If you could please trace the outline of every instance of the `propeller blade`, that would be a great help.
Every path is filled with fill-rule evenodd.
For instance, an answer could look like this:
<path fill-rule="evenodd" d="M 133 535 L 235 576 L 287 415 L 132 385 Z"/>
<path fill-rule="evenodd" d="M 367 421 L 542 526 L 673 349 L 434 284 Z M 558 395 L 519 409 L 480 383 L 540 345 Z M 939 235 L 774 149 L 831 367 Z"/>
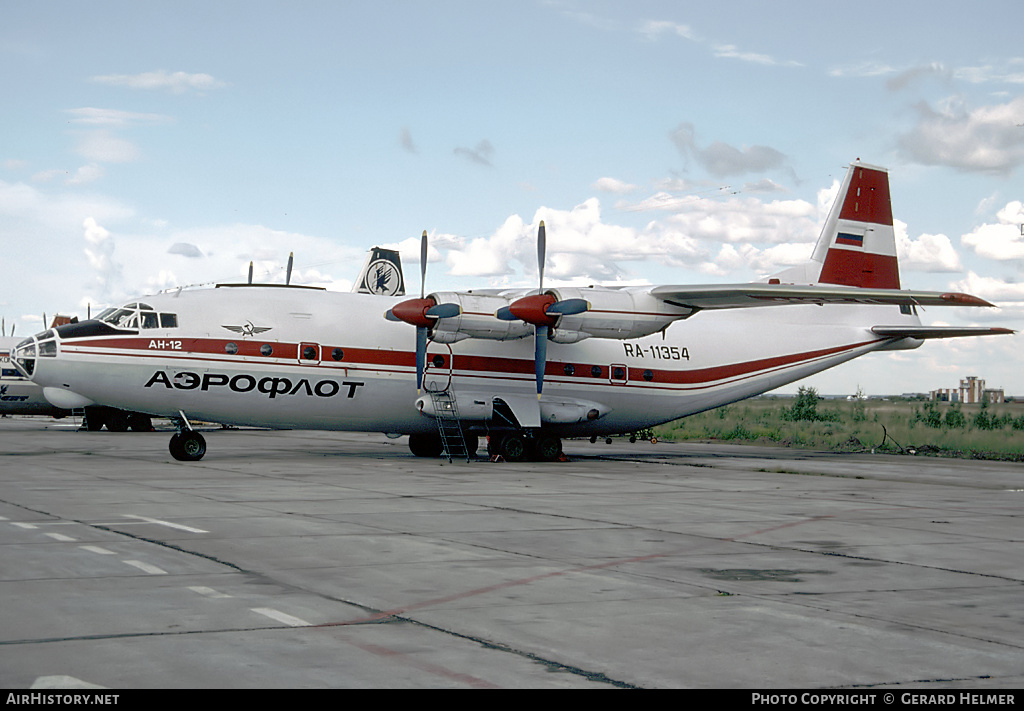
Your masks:
<path fill-rule="evenodd" d="M 572 315 L 587 312 L 590 307 L 590 303 L 583 299 L 574 298 L 556 302 L 547 308 L 545 313 L 549 314 Z"/>
<path fill-rule="evenodd" d="M 546 242 L 546 230 L 544 221 L 541 220 L 538 228 L 537 249 L 539 272 L 539 290 L 543 293 L 543 280 L 545 264 Z"/>
<path fill-rule="evenodd" d="M 428 249 L 428 240 L 427 231 L 424 230 L 421 237 L 420 260 L 421 282 L 421 300 L 425 295 L 425 279 Z"/>
<path fill-rule="evenodd" d="M 442 304 L 439 304 L 427 310 L 425 315 L 428 317 L 437 318 L 450 318 L 456 316 L 461 315 L 462 310 L 460 305 L 453 303 L 446 303 Z"/>
<path fill-rule="evenodd" d="M 290 285 L 291 273 L 292 275 L 294 253 L 292 252 L 289 257 L 287 265 L 286 278 L 286 285 Z"/>
<path fill-rule="evenodd" d="M 254 266 L 253 261 L 250 261 L 250 263 L 248 271 L 248 284 L 252 285 L 253 279 L 253 274 Z"/>
<path fill-rule="evenodd" d="M 426 352 L 428 333 L 428 328 L 424 327 L 417 327 L 416 332 L 416 359 L 417 381 L 417 393 L 421 392 L 425 367 Z"/>
<path fill-rule="evenodd" d="M 517 320 L 517 317 L 513 314 L 508 306 L 497 309 L 495 313 L 495 317 L 500 320 L 509 321 Z"/>
<path fill-rule="evenodd" d="M 549 330 L 547 326 L 537 326 L 535 333 L 535 372 L 537 387 L 537 393 L 538 399 L 540 399 L 543 387 L 543 380 L 546 363 L 546 354 Z"/>

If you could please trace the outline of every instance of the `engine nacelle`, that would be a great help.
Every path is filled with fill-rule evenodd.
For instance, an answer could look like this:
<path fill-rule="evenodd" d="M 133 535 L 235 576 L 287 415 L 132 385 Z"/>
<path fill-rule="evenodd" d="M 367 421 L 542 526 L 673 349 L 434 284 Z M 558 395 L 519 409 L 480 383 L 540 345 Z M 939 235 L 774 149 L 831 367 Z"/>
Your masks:
<path fill-rule="evenodd" d="M 570 299 L 585 299 L 591 307 L 583 313 L 562 315 L 556 326 L 554 340 L 559 340 L 558 333 L 563 332 L 587 334 L 596 338 L 627 339 L 640 338 L 660 331 L 675 321 L 692 315 L 692 309 L 670 305 L 644 291 L 633 291 L 625 289 L 611 289 L 603 287 L 568 287 L 547 290 L 560 301 Z M 575 338 L 564 342 L 574 342 L 580 338 Z"/>
<path fill-rule="evenodd" d="M 440 292 L 429 295 L 439 303 L 456 303 L 461 307 L 460 315 L 438 319 L 433 328 L 432 339 L 438 342 L 449 343 L 471 337 L 493 340 L 512 340 L 521 338 L 534 334 L 534 327 L 522 321 L 504 321 L 495 317 L 495 311 L 509 305 L 509 299 L 497 295 L 449 292 Z"/>

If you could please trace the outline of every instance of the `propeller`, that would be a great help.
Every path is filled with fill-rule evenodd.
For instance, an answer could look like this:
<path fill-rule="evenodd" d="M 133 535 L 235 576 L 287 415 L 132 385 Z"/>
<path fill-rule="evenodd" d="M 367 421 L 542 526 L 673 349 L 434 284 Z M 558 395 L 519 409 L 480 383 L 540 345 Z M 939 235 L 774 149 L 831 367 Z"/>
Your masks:
<path fill-rule="evenodd" d="M 420 260 L 421 282 L 421 295 L 419 299 L 411 299 L 398 303 L 386 312 L 385 316 L 388 320 L 405 322 L 416 327 L 416 353 L 417 393 L 422 390 L 423 376 L 425 368 L 427 342 L 430 329 L 438 319 L 456 316 L 461 313 L 461 308 L 457 303 L 437 304 L 434 298 L 425 297 L 425 282 L 428 245 L 428 233 L 424 230 L 421 239 Z"/>
<path fill-rule="evenodd" d="M 577 298 L 558 301 L 554 294 L 544 293 L 543 286 L 546 246 L 546 232 L 545 223 L 541 221 L 538 228 L 537 253 L 539 272 L 539 293 L 521 298 L 498 310 L 495 315 L 502 320 L 520 320 L 535 325 L 535 373 L 538 400 L 541 397 L 546 360 L 547 344 L 551 329 L 557 324 L 560 316 L 583 313 L 589 309 L 590 305 L 586 300 Z"/>
<path fill-rule="evenodd" d="M 290 281 L 293 267 L 294 253 L 292 252 L 289 257 L 287 265 L 286 274 L 286 285 L 290 285 Z"/>

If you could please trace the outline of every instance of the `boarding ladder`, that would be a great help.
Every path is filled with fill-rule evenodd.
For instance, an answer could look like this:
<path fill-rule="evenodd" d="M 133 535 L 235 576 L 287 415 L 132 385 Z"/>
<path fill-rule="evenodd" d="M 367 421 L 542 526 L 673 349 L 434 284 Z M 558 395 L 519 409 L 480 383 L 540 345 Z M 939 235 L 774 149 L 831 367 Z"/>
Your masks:
<path fill-rule="evenodd" d="M 433 390 L 427 388 L 427 392 L 430 396 L 443 449 L 442 456 L 446 456 L 450 462 L 456 457 L 460 458 L 464 457 L 468 463 L 471 459 L 459 417 L 455 394 L 448 388 Z"/>

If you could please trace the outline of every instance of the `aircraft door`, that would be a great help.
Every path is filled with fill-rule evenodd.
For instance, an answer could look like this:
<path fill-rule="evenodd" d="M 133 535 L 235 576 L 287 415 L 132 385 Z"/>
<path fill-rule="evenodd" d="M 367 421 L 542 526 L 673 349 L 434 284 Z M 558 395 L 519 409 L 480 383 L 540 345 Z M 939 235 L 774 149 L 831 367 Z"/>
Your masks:
<path fill-rule="evenodd" d="M 426 356 L 426 365 L 424 373 L 424 389 L 435 391 L 445 391 L 450 388 L 452 381 L 452 373 L 453 353 L 450 344 L 436 343 L 432 342 L 428 344 Z"/>

